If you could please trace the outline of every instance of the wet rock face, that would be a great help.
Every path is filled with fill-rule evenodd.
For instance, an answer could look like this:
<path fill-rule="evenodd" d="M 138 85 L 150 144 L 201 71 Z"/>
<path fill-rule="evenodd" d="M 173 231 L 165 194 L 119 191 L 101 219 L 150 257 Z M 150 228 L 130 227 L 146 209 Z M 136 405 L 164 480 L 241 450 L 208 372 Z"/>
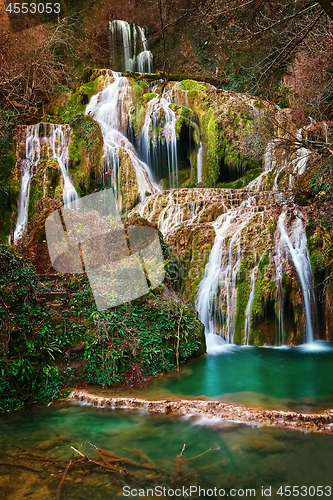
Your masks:
<path fill-rule="evenodd" d="M 140 215 L 158 227 L 178 258 L 178 269 L 174 279 L 179 282 L 182 299 L 198 307 L 198 293 L 209 268 L 214 263 L 207 264 L 219 234 L 223 234 L 216 270 L 215 285 L 209 291 L 213 305 L 210 313 L 215 332 L 239 344 L 266 345 L 299 344 L 306 340 L 309 319 L 306 315 L 305 307 L 303 275 L 297 265 L 297 259 L 301 258 L 300 249 L 302 245 L 307 264 L 307 272 L 316 276 L 313 266 L 318 265 L 318 274 L 322 268 L 320 249 L 322 254 L 328 253 L 331 243 L 330 237 L 324 228 L 311 230 L 308 207 L 294 209 L 293 194 L 276 191 L 259 191 L 250 193 L 246 190 L 196 189 L 167 190 L 149 197 L 132 211 L 133 215 Z M 311 304 L 312 327 L 315 331 L 315 338 L 330 338 L 330 321 L 327 315 L 321 325 L 317 323 L 316 303 Z M 331 292 L 326 289 L 326 298 Z M 282 229 L 286 235 L 284 240 Z"/>
<path fill-rule="evenodd" d="M 19 242 L 18 249 L 21 254 L 29 259 L 29 260 L 36 268 L 38 274 L 52 271 L 52 267 L 47 246 L 45 230 L 45 221 L 49 215 L 63 206 L 62 200 L 44 197 L 39 200 L 35 206 L 34 215 L 32 218 L 27 231 L 23 238 Z"/>
<path fill-rule="evenodd" d="M 120 159 L 119 176 L 120 185 L 121 205 L 122 210 L 128 211 L 136 205 L 138 201 L 139 195 L 139 190 L 136 176 L 134 167 L 131 159 L 129 155 L 126 150 L 120 149 L 119 154 Z"/>

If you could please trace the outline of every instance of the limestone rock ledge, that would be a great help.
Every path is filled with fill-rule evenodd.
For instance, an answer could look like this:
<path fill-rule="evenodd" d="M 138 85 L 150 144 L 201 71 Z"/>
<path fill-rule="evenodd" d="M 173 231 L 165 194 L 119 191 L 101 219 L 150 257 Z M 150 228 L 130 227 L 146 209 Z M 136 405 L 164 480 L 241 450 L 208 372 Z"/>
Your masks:
<path fill-rule="evenodd" d="M 166 414 L 173 414 L 178 416 L 203 417 L 210 419 L 214 419 L 214 425 L 219 426 L 223 426 L 228 422 L 241 423 L 253 426 L 265 426 L 274 427 L 311 432 L 318 432 L 326 434 L 333 434 L 333 427 L 330 426 L 333 421 L 333 410 L 329 409 L 315 413 L 308 413 L 258 409 L 259 408 L 251 408 L 241 405 L 234 405 L 214 400 L 150 400 L 142 398 L 126 397 L 115 397 L 107 398 L 101 397 L 91 394 L 84 390 L 74 390 L 69 396 L 68 401 L 75 402 L 79 402 L 109 409 L 121 409 L 142 410 Z"/>

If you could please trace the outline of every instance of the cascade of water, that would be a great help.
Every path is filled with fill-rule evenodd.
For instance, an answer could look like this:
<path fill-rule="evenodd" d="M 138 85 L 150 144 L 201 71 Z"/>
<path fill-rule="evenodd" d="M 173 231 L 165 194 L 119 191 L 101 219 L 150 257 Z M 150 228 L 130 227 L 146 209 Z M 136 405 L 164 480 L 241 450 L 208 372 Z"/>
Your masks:
<path fill-rule="evenodd" d="M 26 158 L 22 161 L 21 172 L 21 189 L 16 227 L 14 234 L 14 242 L 21 238 L 27 228 L 30 182 L 32 175 L 32 167 L 37 165 L 42 159 L 56 159 L 61 170 L 63 182 L 63 197 L 64 203 L 73 203 L 73 207 L 76 206 L 76 201 L 78 197 L 77 193 L 68 173 L 68 149 L 70 142 L 70 127 L 56 124 L 42 123 L 28 126 L 26 133 Z"/>
<path fill-rule="evenodd" d="M 177 145 L 176 124 L 176 114 L 169 106 L 172 102 L 172 91 L 168 91 L 161 97 L 155 97 L 149 101 L 144 124 L 140 136 L 140 156 L 152 169 L 155 177 L 160 179 L 168 176 L 170 187 L 177 187 L 178 179 Z"/>
<path fill-rule="evenodd" d="M 268 143 L 266 149 L 264 157 L 264 171 L 255 179 L 248 184 L 247 189 L 254 191 L 259 191 L 262 187 L 262 182 L 264 177 L 275 168 L 276 163 L 275 156 L 275 150 L 277 146 L 278 142 L 276 138 Z"/>
<path fill-rule="evenodd" d="M 14 235 L 14 243 L 16 243 L 18 239 L 20 239 L 24 233 L 27 225 L 28 215 L 28 209 L 29 197 L 31 174 L 31 165 L 28 159 L 27 159 L 22 162 L 21 167 L 21 187 L 19 203 L 17 221 L 15 230 Z"/>
<path fill-rule="evenodd" d="M 141 73 L 151 73 L 152 71 L 153 57 L 148 48 L 148 43 L 146 38 L 144 29 L 134 24 L 132 26 L 124 20 L 115 20 L 110 23 L 110 31 L 112 36 L 113 48 L 111 57 L 112 59 L 112 67 L 124 71 L 137 71 Z M 121 42 L 123 53 L 122 65 L 119 60 L 119 49 L 116 42 L 121 40 Z M 139 36 L 140 47 L 142 46 L 143 50 L 137 55 L 137 40 Z"/>
<path fill-rule="evenodd" d="M 277 169 L 273 184 L 273 190 L 278 190 L 278 179 L 281 172 L 290 165 L 293 165 L 293 172 L 289 176 L 289 189 L 291 190 L 294 185 L 294 179 L 295 175 L 301 175 L 305 172 L 307 165 L 309 155 L 310 151 L 306 148 L 303 147 L 300 141 L 302 140 L 302 133 L 303 129 L 302 128 L 298 130 L 296 137 L 297 141 L 295 141 L 296 154 L 296 158 L 289 163 L 286 154 L 279 169 Z"/>
<path fill-rule="evenodd" d="M 134 146 L 125 135 L 127 129 L 130 106 L 132 105 L 131 88 L 127 79 L 118 73 L 113 72 L 114 82 L 108 85 L 104 90 L 93 96 L 86 108 L 85 113 L 91 115 L 100 125 L 104 141 L 105 159 L 105 172 L 110 172 L 119 208 L 121 209 L 121 198 L 119 172 L 119 156 L 120 150 L 126 152 L 132 163 L 134 170 L 141 200 L 144 200 L 147 192 L 152 193 L 158 192 L 158 187 L 153 184 L 151 180 L 151 173 L 148 166 L 138 158 Z"/>
<path fill-rule="evenodd" d="M 278 331 L 279 345 L 284 345 L 284 314 L 282 285 L 283 263 L 283 257 L 282 246 L 279 238 L 279 234 L 276 234 L 277 238 L 275 244 L 275 254 L 274 258 L 275 264 L 275 269 L 276 273 L 275 278 L 277 289 L 277 293 L 276 308 L 278 311 Z"/>
<path fill-rule="evenodd" d="M 297 214 L 292 233 L 290 237 L 289 236 L 286 227 L 286 213 L 282 212 L 278 221 L 278 228 L 280 236 L 278 243 L 282 255 L 288 249 L 293 262 L 301 284 L 303 296 L 306 322 L 306 342 L 313 342 L 314 338 L 313 327 L 313 319 L 315 311 L 314 282 L 307 246 L 307 240 L 305 230 L 303 226 L 302 221 L 298 214 Z"/>
<path fill-rule="evenodd" d="M 138 54 L 137 59 L 137 68 L 138 72 L 143 73 L 150 73 L 152 72 L 152 68 L 153 58 L 151 51 L 149 51 L 148 47 L 148 43 L 146 38 L 145 33 L 143 28 L 138 26 L 138 30 L 140 35 L 141 41 L 143 47 L 143 51 Z"/>
<path fill-rule="evenodd" d="M 213 351 L 221 344 L 221 339 L 214 333 L 221 327 L 224 339 L 228 343 L 233 342 L 234 322 L 237 294 L 236 280 L 241 260 L 241 242 L 242 232 L 258 211 L 254 197 L 250 197 L 241 203 L 239 207 L 232 208 L 226 213 L 217 218 L 213 226 L 216 233 L 214 244 L 210 254 L 203 278 L 199 286 L 196 305 L 200 320 L 205 326 L 207 349 Z"/>
<path fill-rule="evenodd" d="M 293 173 L 298 175 L 302 175 L 305 172 L 307 165 L 310 152 L 308 149 L 302 146 L 301 142 L 296 142 L 295 145 L 297 149 L 297 157 L 294 161 L 294 166 Z M 302 128 L 298 130 L 297 136 L 297 140 L 300 141 L 302 140 Z"/>
<path fill-rule="evenodd" d="M 251 310 L 253 302 L 254 297 L 255 285 L 255 275 L 257 271 L 258 267 L 259 266 L 254 266 L 251 273 L 250 292 L 249 299 L 247 305 L 245 315 L 245 345 L 250 345 L 248 344 L 249 340 L 250 327 L 251 319 Z"/>
<path fill-rule="evenodd" d="M 203 153 L 203 148 L 202 143 L 200 140 L 199 148 L 197 154 L 197 183 L 202 182 L 202 171 Z"/>

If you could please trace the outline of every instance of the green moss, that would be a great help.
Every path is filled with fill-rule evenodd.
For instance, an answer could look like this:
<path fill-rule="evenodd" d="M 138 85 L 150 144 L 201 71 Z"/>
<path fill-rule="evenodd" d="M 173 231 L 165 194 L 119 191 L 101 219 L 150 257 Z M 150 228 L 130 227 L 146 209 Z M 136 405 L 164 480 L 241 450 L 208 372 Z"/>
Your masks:
<path fill-rule="evenodd" d="M 93 95 L 97 93 L 97 81 L 85 83 L 80 85 L 73 94 L 68 101 L 66 107 L 60 106 L 57 113 L 61 119 L 62 123 L 70 123 L 74 116 L 80 114 L 84 114 L 87 105 L 90 99 Z"/>
<path fill-rule="evenodd" d="M 253 102 L 253 104 L 257 109 L 261 110 L 266 109 L 266 105 L 260 100 L 259 99 L 255 99 Z"/>
<path fill-rule="evenodd" d="M 38 200 L 43 197 L 43 182 L 44 178 L 45 162 L 40 162 L 38 165 L 38 173 L 31 178 L 30 185 L 29 202 L 28 211 L 28 215 L 29 221 L 34 214 L 34 210 Z"/>
<path fill-rule="evenodd" d="M 83 115 L 76 115 L 71 122 L 73 129 L 72 141 L 69 147 L 70 173 L 78 194 L 82 196 L 89 194 L 98 187 L 101 181 L 103 165 L 103 139 L 99 124 L 91 118 Z"/>
<path fill-rule="evenodd" d="M 252 345 L 267 345 L 267 338 L 261 327 L 265 319 L 265 306 L 271 299 L 275 289 L 275 281 L 269 280 L 266 275 L 266 271 L 270 261 L 270 254 L 271 250 L 266 250 L 259 261 L 257 275 L 254 288 L 254 295 L 251 312 L 251 317 L 252 319 L 249 337 L 249 343 Z"/>
<path fill-rule="evenodd" d="M 169 180 L 165 178 L 162 178 L 160 182 L 163 191 L 166 190 L 168 190 L 170 188 L 169 184 Z"/>
<path fill-rule="evenodd" d="M 270 259 L 270 250 L 266 250 L 259 262 L 258 268 L 260 272 L 264 272 L 269 263 Z"/>
<path fill-rule="evenodd" d="M 185 91 L 197 91 L 202 92 L 206 91 L 206 87 L 198 82 L 194 80 L 186 79 L 188 80 L 182 80 L 180 84 L 180 88 Z"/>
<path fill-rule="evenodd" d="M 324 257 L 320 251 L 312 251 L 310 257 L 310 261 L 313 273 L 315 275 L 325 269 L 326 262 Z"/>
<path fill-rule="evenodd" d="M 241 111 L 240 113 L 240 117 L 244 124 L 252 123 L 254 118 L 253 117 L 253 116 L 249 114 L 249 113 L 245 111 Z"/>
<path fill-rule="evenodd" d="M 139 101 L 144 98 L 145 102 L 147 102 L 147 100 L 142 96 L 147 96 L 147 91 L 149 90 L 149 86 L 147 82 L 146 81 L 142 79 L 138 80 L 134 78 L 130 79 L 130 81 L 133 92 L 133 97 L 134 101 Z"/>
<path fill-rule="evenodd" d="M 285 271 L 283 274 L 282 272 L 281 280 L 282 294 L 285 301 L 289 298 L 291 290 L 292 283 L 294 280 L 293 281 Z"/>
<path fill-rule="evenodd" d="M 144 105 L 149 101 L 157 96 L 157 94 L 153 92 L 149 92 L 151 93 L 146 93 L 142 95 L 142 104 Z"/>
<path fill-rule="evenodd" d="M 250 277 L 245 266 L 241 262 L 240 268 L 237 275 L 237 294 L 236 309 L 234 321 L 234 335 L 233 339 L 236 344 L 241 345 L 245 343 L 245 317 L 247 305 L 249 299 L 250 291 Z"/>
<path fill-rule="evenodd" d="M 179 107 L 181 106 L 178 106 L 176 111 L 175 111 L 177 115 L 181 115 L 176 119 L 175 129 L 177 137 L 178 140 L 181 130 L 184 125 L 188 127 L 188 128 L 193 127 L 195 122 L 195 118 L 194 114 L 191 109 L 185 106 Z"/>
<path fill-rule="evenodd" d="M 209 187 L 213 187 L 217 181 L 219 169 L 219 161 L 221 156 L 220 147 L 220 140 L 221 134 L 217 123 L 216 118 L 212 110 L 209 110 L 206 115 L 203 116 L 203 128 L 201 125 L 201 130 L 204 130 L 206 135 L 206 142 L 207 146 L 206 151 L 206 158 L 205 167 L 203 173 L 203 182 Z"/>
<path fill-rule="evenodd" d="M 261 174 L 261 169 L 256 169 L 258 170 L 248 170 L 244 176 L 240 178 L 235 181 L 227 183 L 218 183 L 217 182 L 216 187 L 227 189 L 241 189 L 247 186 L 251 181 L 255 179 Z"/>

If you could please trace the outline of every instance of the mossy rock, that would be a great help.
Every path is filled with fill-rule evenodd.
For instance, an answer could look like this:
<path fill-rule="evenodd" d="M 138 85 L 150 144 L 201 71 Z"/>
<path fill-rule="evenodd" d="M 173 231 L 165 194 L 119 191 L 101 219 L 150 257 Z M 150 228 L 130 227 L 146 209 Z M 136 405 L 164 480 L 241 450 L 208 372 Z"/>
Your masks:
<path fill-rule="evenodd" d="M 135 206 L 138 201 L 139 195 L 139 190 L 135 170 L 131 159 L 129 155 L 125 149 L 119 148 L 119 158 L 120 162 L 119 171 L 119 185 L 121 197 L 121 202 L 122 210 L 128 211 Z"/>

